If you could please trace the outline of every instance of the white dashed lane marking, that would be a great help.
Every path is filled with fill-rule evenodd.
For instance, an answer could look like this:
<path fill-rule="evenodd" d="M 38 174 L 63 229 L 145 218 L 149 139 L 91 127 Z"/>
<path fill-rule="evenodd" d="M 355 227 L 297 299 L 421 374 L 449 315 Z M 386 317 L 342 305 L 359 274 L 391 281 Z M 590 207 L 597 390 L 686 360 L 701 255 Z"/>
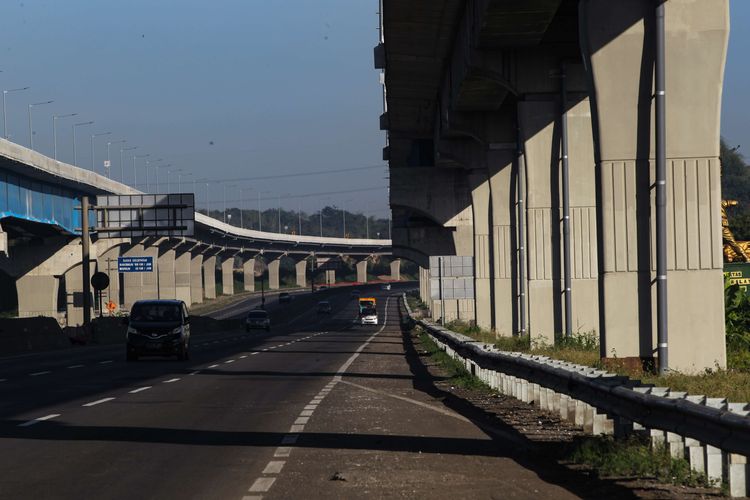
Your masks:
<path fill-rule="evenodd" d="M 271 477 L 271 478 L 262 477 L 257 479 L 253 484 L 248 491 L 251 492 L 266 492 L 270 489 L 274 482 L 275 482 L 276 478 Z"/>
<path fill-rule="evenodd" d="M 175 378 L 171 379 L 168 380 L 162 382 L 164 383 L 172 383 L 180 380 L 180 378 Z"/>
<path fill-rule="evenodd" d="M 113 360 L 106 360 L 99 362 L 99 364 L 108 364 L 113 363 Z"/>
<path fill-rule="evenodd" d="M 209 365 L 209 369 L 215 368 L 219 366 L 218 364 L 214 364 L 210 366 Z"/>
<path fill-rule="evenodd" d="M 33 377 L 38 376 L 45 375 L 51 373 L 51 371 L 42 371 L 38 372 L 32 373 L 29 375 Z"/>
<path fill-rule="evenodd" d="M 279 474 L 285 464 L 285 461 L 270 461 L 267 465 L 263 471 L 263 474 Z"/>
<path fill-rule="evenodd" d="M 226 361 L 223 363 L 227 364 L 235 362 L 235 360 L 233 359 L 231 359 Z"/>
<path fill-rule="evenodd" d="M 134 394 L 145 391 L 151 388 L 151 386 L 146 386 L 142 387 L 129 391 L 130 394 Z"/>
<path fill-rule="evenodd" d="M 51 414 L 46 416 L 45 416 L 34 419 L 18 425 L 20 427 L 26 427 L 37 424 L 37 423 L 53 419 L 60 416 L 60 414 Z"/>
<path fill-rule="evenodd" d="M 75 369 L 84 367 L 84 365 L 80 364 L 76 364 L 78 365 L 72 365 L 67 367 L 67 369 Z"/>
<path fill-rule="evenodd" d="M 86 407 L 90 407 L 98 405 L 116 399 L 113 397 L 108 397 L 84 404 L 81 406 Z"/>

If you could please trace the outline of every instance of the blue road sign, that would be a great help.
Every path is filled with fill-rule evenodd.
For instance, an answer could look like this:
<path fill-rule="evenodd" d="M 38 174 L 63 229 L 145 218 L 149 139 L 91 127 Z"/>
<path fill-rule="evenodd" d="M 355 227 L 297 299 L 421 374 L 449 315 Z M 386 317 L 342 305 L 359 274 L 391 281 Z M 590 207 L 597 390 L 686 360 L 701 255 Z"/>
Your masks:
<path fill-rule="evenodd" d="M 153 256 L 143 256 L 141 257 L 118 257 L 118 272 L 153 272 Z"/>

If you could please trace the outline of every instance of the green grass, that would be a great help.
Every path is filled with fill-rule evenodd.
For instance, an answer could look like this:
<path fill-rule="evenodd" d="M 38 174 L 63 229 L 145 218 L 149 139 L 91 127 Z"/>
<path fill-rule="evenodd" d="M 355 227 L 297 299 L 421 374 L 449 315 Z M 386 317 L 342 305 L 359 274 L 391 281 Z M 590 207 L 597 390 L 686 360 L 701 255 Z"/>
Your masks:
<path fill-rule="evenodd" d="M 575 443 L 567 458 L 572 462 L 589 466 L 597 470 L 601 475 L 616 477 L 647 478 L 654 479 L 663 483 L 693 487 L 710 487 L 715 486 L 703 475 L 691 470 L 688 462 L 684 459 L 674 459 L 665 447 L 651 448 L 647 441 L 636 437 L 618 440 L 608 436 L 583 438 Z"/>
<path fill-rule="evenodd" d="M 433 361 L 441 367 L 445 372 L 449 383 L 457 387 L 468 389 L 489 389 L 489 387 L 468 371 L 463 364 L 451 357 L 439 348 L 437 345 L 423 330 L 419 329 L 418 334 L 422 346 L 427 352 Z"/>

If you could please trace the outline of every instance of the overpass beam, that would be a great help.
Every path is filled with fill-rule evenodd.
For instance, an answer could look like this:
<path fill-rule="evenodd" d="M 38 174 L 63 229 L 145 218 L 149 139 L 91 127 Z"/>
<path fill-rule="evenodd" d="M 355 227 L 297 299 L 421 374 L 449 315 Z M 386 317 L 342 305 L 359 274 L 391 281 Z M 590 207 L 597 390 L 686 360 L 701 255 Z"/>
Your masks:
<path fill-rule="evenodd" d="M 625 3 L 602 0 L 583 0 L 579 10 L 581 45 L 587 68 L 592 113 L 596 118 L 593 129 L 599 196 L 598 213 L 601 275 L 599 279 L 601 346 L 603 356 L 651 358 L 656 350 L 656 277 L 654 268 L 656 237 L 652 228 L 656 210 L 652 184 L 655 177 L 653 70 L 655 54 L 655 12 L 658 1 L 636 0 Z M 668 319 L 670 368 L 688 372 L 726 366 L 723 290 L 723 263 L 720 212 L 721 201 L 719 152 L 721 95 L 729 29 L 729 0 L 672 0 L 666 3 L 666 59 L 667 253 Z"/>
<path fill-rule="evenodd" d="M 234 295 L 234 274 L 235 256 L 233 255 L 224 259 L 221 264 L 222 276 L 222 289 L 223 295 Z"/>

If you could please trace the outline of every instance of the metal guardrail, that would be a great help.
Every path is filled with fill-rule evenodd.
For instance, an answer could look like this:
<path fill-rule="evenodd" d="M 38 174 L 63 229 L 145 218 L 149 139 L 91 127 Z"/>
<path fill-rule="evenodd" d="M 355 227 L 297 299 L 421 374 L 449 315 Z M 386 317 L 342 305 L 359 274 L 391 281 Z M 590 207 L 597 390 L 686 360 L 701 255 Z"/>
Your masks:
<path fill-rule="evenodd" d="M 501 392 L 559 413 L 562 418 L 581 424 L 592 434 L 623 434 L 641 432 L 650 435 L 653 442 L 662 442 L 675 457 L 681 456 L 689 460 L 693 469 L 704 473 L 710 478 L 729 482 L 731 496 L 744 496 L 750 489 L 746 483 L 750 476 L 746 457 L 750 455 L 750 405 L 743 403 L 728 403 L 724 398 L 709 398 L 642 384 L 638 381 L 597 369 L 530 354 L 499 351 L 494 347 L 421 319 L 415 319 L 404 293 L 404 305 L 410 319 L 425 329 L 438 344 L 452 356 L 463 361 L 471 372 Z"/>

